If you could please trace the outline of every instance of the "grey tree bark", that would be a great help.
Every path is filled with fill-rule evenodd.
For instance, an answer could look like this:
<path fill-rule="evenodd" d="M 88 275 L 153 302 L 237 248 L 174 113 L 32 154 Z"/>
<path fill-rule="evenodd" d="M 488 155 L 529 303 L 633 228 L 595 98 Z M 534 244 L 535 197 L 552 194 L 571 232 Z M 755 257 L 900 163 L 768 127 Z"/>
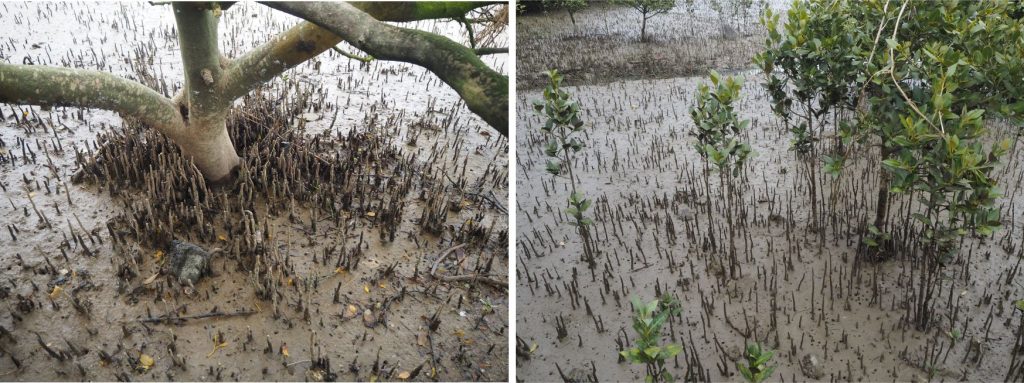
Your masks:
<path fill-rule="evenodd" d="M 347 5 L 331 14 L 342 20 L 354 23 L 355 27 L 338 34 L 308 22 L 303 22 L 273 38 L 265 44 L 234 60 L 225 59 L 218 48 L 219 5 L 215 3 L 176 3 L 172 4 L 178 30 L 185 77 L 185 88 L 171 100 L 141 84 L 100 71 L 0 63 L 0 102 L 49 106 L 72 106 L 110 110 L 134 118 L 166 135 L 177 144 L 211 183 L 220 183 L 230 180 L 240 160 L 227 132 L 226 117 L 233 102 L 263 83 L 333 47 L 345 39 L 379 59 L 403 61 L 421 65 L 434 72 L 457 90 L 474 112 L 481 113 L 481 102 L 501 102 L 487 109 L 483 119 L 507 136 L 507 77 L 480 70 L 482 63 L 472 50 L 439 36 L 424 32 L 393 27 L 374 19 L 373 13 L 384 19 L 406 21 L 453 17 L 488 4 L 459 2 L 441 3 L 360 3 L 370 14 Z M 492 114 L 498 109 L 505 111 L 503 119 Z M 310 15 L 323 23 L 323 15 Z M 504 87 L 500 95 L 495 93 L 499 85 Z M 459 70 L 468 70 L 466 74 L 453 73 Z M 391 48 L 380 44 L 396 44 Z"/>

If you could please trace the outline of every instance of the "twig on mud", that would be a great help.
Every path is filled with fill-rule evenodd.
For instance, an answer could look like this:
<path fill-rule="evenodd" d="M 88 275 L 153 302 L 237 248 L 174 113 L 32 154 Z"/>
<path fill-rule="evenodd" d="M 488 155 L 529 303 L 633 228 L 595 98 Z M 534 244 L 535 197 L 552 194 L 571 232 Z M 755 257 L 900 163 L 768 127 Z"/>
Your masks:
<path fill-rule="evenodd" d="M 286 367 L 292 367 L 298 364 L 307 362 L 311 362 L 311 360 L 301 360 L 299 361 L 293 362 L 286 365 Z"/>
<path fill-rule="evenodd" d="M 171 321 L 178 322 L 182 322 L 188 320 L 215 318 L 222 318 L 240 316 L 247 316 L 256 313 L 256 311 L 250 310 L 243 310 L 239 311 L 228 313 L 218 311 L 188 316 L 175 316 L 165 315 L 160 317 L 139 319 L 137 320 L 142 323 L 170 323 Z"/>
<path fill-rule="evenodd" d="M 489 191 L 488 194 L 479 193 L 471 192 L 463 192 L 465 194 L 477 197 L 491 204 L 495 208 L 504 213 L 508 213 L 508 210 L 501 204 L 497 198 L 493 193 L 493 191 Z"/>
<path fill-rule="evenodd" d="M 435 277 L 447 282 L 481 282 L 495 286 L 508 288 L 508 282 L 488 278 L 488 275 L 474 274 L 470 274 L 468 275 L 446 276 Z"/>
<path fill-rule="evenodd" d="M 442 262 L 452 253 L 456 250 L 466 246 L 467 244 L 463 243 L 452 247 L 444 251 L 438 259 L 434 263 L 431 268 L 430 276 L 437 278 L 436 271 L 441 262 Z"/>
<path fill-rule="evenodd" d="M 506 282 L 489 278 L 489 275 L 474 274 L 450 276 L 438 276 L 436 273 L 438 267 L 448 256 L 456 250 L 466 246 L 466 244 L 465 243 L 451 247 L 444 251 L 440 257 L 436 260 L 431 268 L 430 274 L 432 278 L 447 282 L 482 282 L 494 286 L 508 288 L 508 283 Z"/>

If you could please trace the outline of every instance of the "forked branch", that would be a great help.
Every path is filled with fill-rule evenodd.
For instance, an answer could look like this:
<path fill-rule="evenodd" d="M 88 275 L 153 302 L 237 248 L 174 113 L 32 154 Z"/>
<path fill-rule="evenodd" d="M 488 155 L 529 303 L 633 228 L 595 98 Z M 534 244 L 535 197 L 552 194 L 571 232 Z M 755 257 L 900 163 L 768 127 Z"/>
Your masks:
<path fill-rule="evenodd" d="M 375 19 L 368 14 L 346 3 L 326 2 L 267 2 L 266 5 L 307 20 L 335 34 L 357 48 L 378 59 L 405 62 L 421 66 L 431 71 L 458 93 L 470 109 L 503 135 L 508 136 L 508 79 L 483 63 L 473 50 L 442 36 L 426 32 L 393 26 Z"/>

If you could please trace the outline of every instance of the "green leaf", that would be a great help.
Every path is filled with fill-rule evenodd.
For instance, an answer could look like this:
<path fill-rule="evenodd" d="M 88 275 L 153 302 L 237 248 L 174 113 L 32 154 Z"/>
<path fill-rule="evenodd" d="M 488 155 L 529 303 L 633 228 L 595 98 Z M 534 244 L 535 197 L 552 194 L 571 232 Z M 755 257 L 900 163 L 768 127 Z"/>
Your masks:
<path fill-rule="evenodd" d="M 644 354 L 651 358 L 657 358 L 657 357 L 661 351 L 661 347 L 655 346 L 651 347 L 648 347 L 648 348 L 644 350 Z"/>

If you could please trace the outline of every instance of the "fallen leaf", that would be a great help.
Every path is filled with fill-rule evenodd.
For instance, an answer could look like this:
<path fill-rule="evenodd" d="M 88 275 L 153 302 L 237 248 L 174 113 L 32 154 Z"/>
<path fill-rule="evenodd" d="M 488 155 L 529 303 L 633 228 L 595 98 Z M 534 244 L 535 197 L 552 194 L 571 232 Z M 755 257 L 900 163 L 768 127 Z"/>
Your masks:
<path fill-rule="evenodd" d="M 358 307 L 352 304 L 349 304 L 344 311 L 342 315 L 343 319 L 349 319 L 353 318 L 358 315 L 359 311 Z"/>
<path fill-rule="evenodd" d="M 280 350 L 282 355 L 286 358 L 287 358 L 290 356 L 288 350 L 287 345 L 283 343 Z"/>
<path fill-rule="evenodd" d="M 368 292 L 369 294 L 370 290 L 368 285 L 364 285 L 364 290 L 367 294 Z"/>
<path fill-rule="evenodd" d="M 145 280 L 143 282 L 144 285 L 148 285 L 154 282 L 159 275 L 159 273 L 156 273 L 149 277 Z"/>
<path fill-rule="evenodd" d="M 383 289 L 383 288 L 387 288 L 385 287 L 387 286 L 385 282 L 383 282 L 379 284 L 379 287 Z"/>
<path fill-rule="evenodd" d="M 291 277 L 289 277 L 287 281 L 287 285 L 289 286 L 293 286 L 294 284 L 294 279 Z"/>
<path fill-rule="evenodd" d="M 218 240 L 222 241 L 226 241 L 227 239 L 226 235 L 222 234 L 220 234 L 217 236 Z"/>
<path fill-rule="evenodd" d="M 401 380 L 408 380 L 411 374 L 409 371 L 403 371 L 398 374 L 397 378 Z"/>
<path fill-rule="evenodd" d="M 370 328 L 374 328 L 377 324 L 377 317 L 371 309 L 366 309 L 363 313 L 363 321 L 365 326 Z"/>
<path fill-rule="evenodd" d="M 49 297 L 51 300 L 56 299 L 58 298 L 63 290 L 64 289 L 60 286 L 54 286 L 54 287 L 51 293 L 49 293 Z"/>
<path fill-rule="evenodd" d="M 155 364 L 155 360 L 150 356 L 145 354 L 141 354 L 139 360 L 139 368 L 145 371 L 147 371 Z"/>
<path fill-rule="evenodd" d="M 417 339 L 417 343 L 419 346 L 426 347 L 428 344 L 429 340 L 426 333 L 422 332 L 418 334 Z"/>
<path fill-rule="evenodd" d="M 343 274 L 347 271 L 342 267 L 337 267 L 335 271 L 333 272 L 336 274 Z"/>
<path fill-rule="evenodd" d="M 372 212 L 368 212 L 365 214 L 369 217 L 375 217 L 376 213 L 371 211 Z"/>
<path fill-rule="evenodd" d="M 162 250 L 157 250 L 154 254 L 155 261 L 159 263 L 163 258 L 165 254 L 164 253 Z"/>

